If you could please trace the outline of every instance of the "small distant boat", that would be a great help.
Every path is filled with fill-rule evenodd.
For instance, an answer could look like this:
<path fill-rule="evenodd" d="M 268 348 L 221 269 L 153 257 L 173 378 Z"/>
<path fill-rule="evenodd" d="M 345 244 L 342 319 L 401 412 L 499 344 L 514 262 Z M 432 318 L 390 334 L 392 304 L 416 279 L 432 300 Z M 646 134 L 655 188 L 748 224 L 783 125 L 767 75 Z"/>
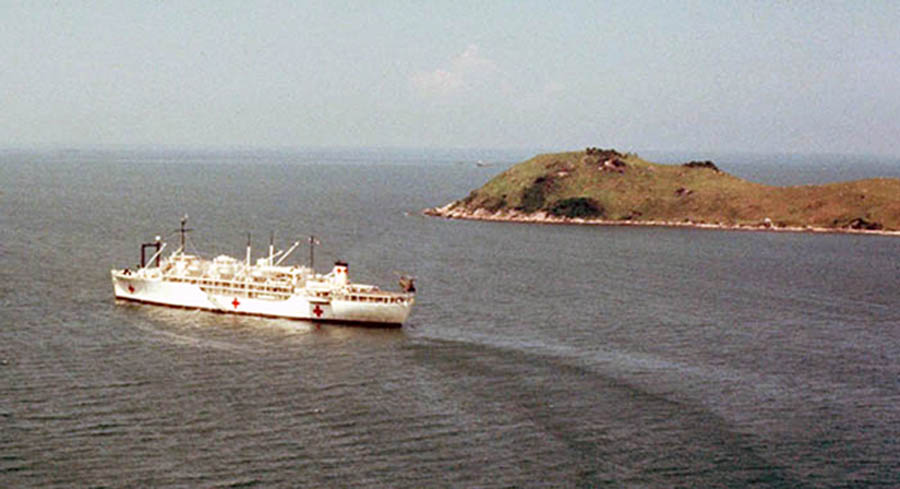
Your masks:
<path fill-rule="evenodd" d="M 111 275 L 115 298 L 155 305 L 249 315 L 357 325 L 400 327 L 406 320 L 415 301 L 415 286 L 412 277 L 401 277 L 401 292 L 384 291 L 373 285 L 356 284 L 350 281 L 348 263 L 340 261 L 335 263 L 330 273 L 323 275 L 316 273 L 312 267 L 313 248 L 317 241 L 310 237 L 310 267 L 280 265 L 301 242 L 295 242 L 288 250 L 275 252 L 274 245 L 270 243 L 268 256 L 251 265 L 251 249 L 248 241 L 245 261 L 222 255 L 210 260 L 185 253 L 186 216 L 181 222 L 181 246 L 166 258 L 160 258 L 166 246 L 158 236 L 154 242 L 143 244 L 141 248 L 141 266 L 135 270 L 113 268 Z M 149 260 L 144 261 L 148 249 L 154 251 Z"/>

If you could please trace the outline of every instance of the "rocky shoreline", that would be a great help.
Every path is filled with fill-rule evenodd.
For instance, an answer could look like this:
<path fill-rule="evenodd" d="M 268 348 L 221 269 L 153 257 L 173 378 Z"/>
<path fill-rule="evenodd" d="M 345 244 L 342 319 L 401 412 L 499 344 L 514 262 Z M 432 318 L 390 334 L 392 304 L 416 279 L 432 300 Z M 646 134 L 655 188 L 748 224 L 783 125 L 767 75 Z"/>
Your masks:
<path fill-rule="evenodd" d="M 515 210 L 502 210 L 495 212 L 480 208 L 473 211 L 466 209 L 458 202 L 452 202 L 442 207 L 429 208 L 422 211 L 424 215 L 449 219 L 454 219 L 542 224 L 592 225 L 603 226 L 629 226 L 674 227 L 742 231 L 786 232 L 799 233 L 829 233 L 892 236 L 900 236 L 900 231 L 844 228 L 833 228 L 806 226 L 778 226 L 770 222 L 766 222 L 756 225 L 744 224 L 734 225 L 715 223 L 694 222 L 690 220 L 680 221 L 634 220 L 613 220 L 557 216 L 542 211 L 527 213 Z"/>

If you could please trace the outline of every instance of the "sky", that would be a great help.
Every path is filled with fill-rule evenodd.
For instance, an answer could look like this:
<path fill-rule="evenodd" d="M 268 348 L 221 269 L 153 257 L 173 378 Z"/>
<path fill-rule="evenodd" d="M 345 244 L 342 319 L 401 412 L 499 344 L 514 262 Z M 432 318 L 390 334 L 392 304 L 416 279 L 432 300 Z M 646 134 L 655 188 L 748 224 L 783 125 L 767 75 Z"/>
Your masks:
<path fill-rule="evenodd" d="M 896 0 L 832 1 L 498 1 L 91 1 L 0 1 L 0 147 L 130 145 L 209 147 L 281 147 L 538 148 L 562 151 L 594 146 L 629 151 L 645 150 L 900 155 L 900 4 Z"/>

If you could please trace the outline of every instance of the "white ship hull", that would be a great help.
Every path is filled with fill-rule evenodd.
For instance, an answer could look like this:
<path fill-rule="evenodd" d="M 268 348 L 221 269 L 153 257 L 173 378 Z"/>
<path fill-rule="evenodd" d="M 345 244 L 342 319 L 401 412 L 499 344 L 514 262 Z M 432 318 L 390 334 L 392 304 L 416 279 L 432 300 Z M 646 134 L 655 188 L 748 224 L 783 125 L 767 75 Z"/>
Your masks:
<path fill-rule="evenodd" d="M 113 270 L 111 274 L 116 299 L 180 308 L 195 309 L 227 313 L 326 322 L 379 326 L 390 326 L 399 327 L 407 319 L 413 303 L 412 299 L 377 302 L 363 302 L 330 298 L 311 297 L 305 294 L 293 294 L 286 296 L 258 294 L 254 297 L 239 293 L 206 292 L 199 284 L 167 281 L 159 277 L 143 277 L 120 270 Z"/>

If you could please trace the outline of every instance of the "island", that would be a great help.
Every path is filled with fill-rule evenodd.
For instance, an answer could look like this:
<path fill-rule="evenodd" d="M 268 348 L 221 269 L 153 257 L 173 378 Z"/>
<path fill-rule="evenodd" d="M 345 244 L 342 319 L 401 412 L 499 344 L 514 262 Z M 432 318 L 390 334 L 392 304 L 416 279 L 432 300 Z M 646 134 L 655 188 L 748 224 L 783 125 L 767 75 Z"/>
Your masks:
<path fill-rule="evenodd" d="M 729 174 L 710 161 L 692 161 L 675 165 L 660 164 L 647 161 L 635 154 L 591 147 L 581 151 L 538 155 L 508 169 L 462 199 L 423 211 L 427 215 L 458 219 L 564 224 L 679 226 L 749 230 L 862 233 L 900 235 L 900 178 L 877 178 L 819 185 L 775 186 L 751 182 Z"/>

